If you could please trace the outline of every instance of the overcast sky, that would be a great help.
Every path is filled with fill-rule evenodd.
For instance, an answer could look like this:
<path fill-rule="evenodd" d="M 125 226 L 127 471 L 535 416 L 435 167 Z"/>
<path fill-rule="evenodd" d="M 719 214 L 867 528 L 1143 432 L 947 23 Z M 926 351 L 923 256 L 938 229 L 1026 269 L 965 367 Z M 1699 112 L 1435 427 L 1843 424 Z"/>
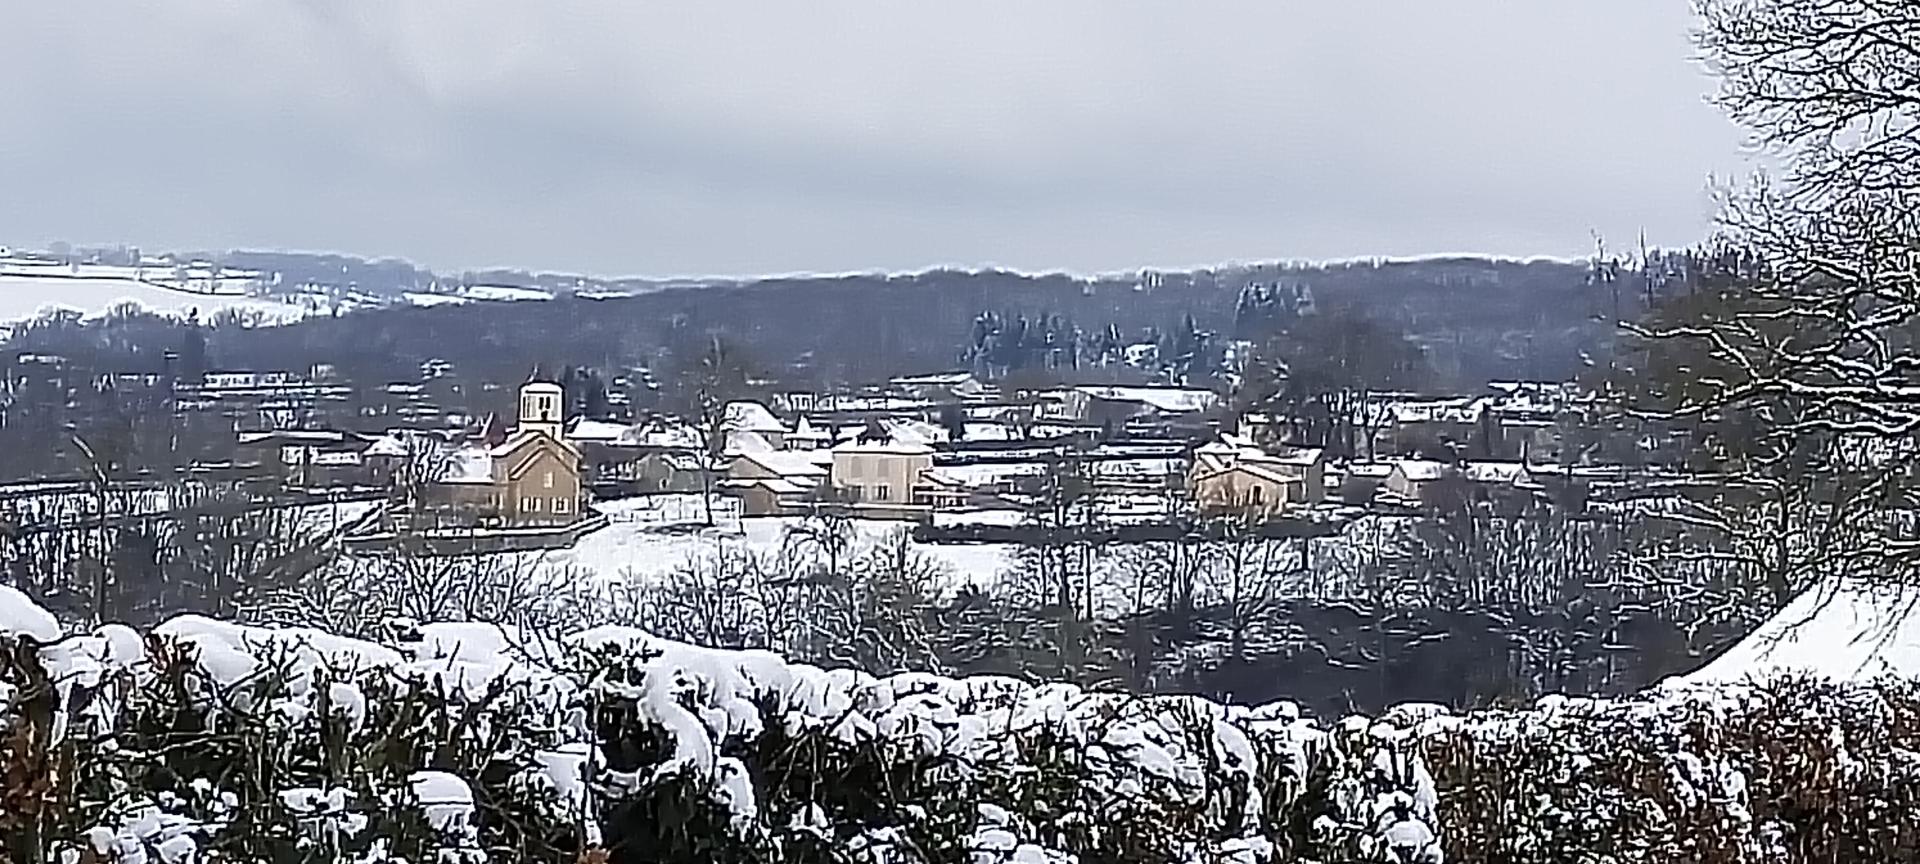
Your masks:
<path fill-rule="evenodd" d="M 1030 269 L 1111 270 L 1243 260 L 1459 252 L 1582 255 L 1596 230 L 1622 246 L 1643 229 L 1654 243 L 1687 244 L 1708 230 L 1708 177 L 1749 171 L 1740 131 L 1702 101 L 1714 84 L 1690 59 L 1688 4 L 1674 0 L 1388 0 L 834 2 L 532 2 L 521 0 L 95 0 L 13 4 L 0 37 L 0 243 L 123 242 L 154 248 L 272 248 L 405 256 L 444 271 L 492 264 L 612 274 L 729 274 L 995 264 Z"/>

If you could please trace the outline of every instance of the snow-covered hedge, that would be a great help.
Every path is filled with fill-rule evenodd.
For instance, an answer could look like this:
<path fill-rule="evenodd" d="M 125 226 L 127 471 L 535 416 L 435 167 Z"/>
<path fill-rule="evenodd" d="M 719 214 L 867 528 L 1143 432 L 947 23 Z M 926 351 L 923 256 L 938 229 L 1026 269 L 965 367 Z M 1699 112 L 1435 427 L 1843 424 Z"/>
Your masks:
<path fill-rule="evenodd" d="M 557 640 L 512 639 L 491 625 L 398 623 L 379 644 L 308 630 L 261 628 L 191 616 L 171 620 L 144 637 L 120 626 L 49 642 L 51 618 L 22 614 L 0 627 L 10 646 L 0 698 L 0 832 L 7 861 L 579 861 L 1116 861 L 1437 860 L 1433 786 L 1410 735 L 1358 718 L 1329 729 L 1303 719 L 1291 704 L 1231 708 L 1194 698 L 1141 698 L 998 678 L 886 677 L 789 663 L 771 652 L 709 650 L 608 626 Z"/>
<path fill-rule="evenodd" d="M 1548 697 L 1531 710 L 1429 719 L 1420 729 L 1423 755 L 1442 793 L 1437 815 L 1453 860 L 1472 862 L 1647 862 L 1920 861 L 1920 683 L 1891 677 L 1862 684 L 1801 677 L 1779 677 L 1749 684 L 1669 686 L 1631 699 L 1597 700 Z"/>
<path fill-rule="evenodd" d="M 704 649 L 624 627 L 600 627 L 560 639 L 513 638 L 492 625 L 398 623 L 379 641 L 181 616 L 144 635 L 118 625 L 72 636 L 18 594 L 0 593 L 0 859 L 8 862 L 389 861 L 1283 862 L 1441 862 L 1504 862 L 1917 860 L 1920 828 L 1920 684 L 1892 679 L 1864 685 L 1781 678 L 1765 684 L 1674 687 L 1627 700 L 1546 699 L 1531 710 L 1455 714 L 1419 704 L 1326 724 L 1303 718 L 1292 703 L 1227 707 L 1193 697 L 1138 697 L 995 677 L 875 676 L 788 662 L 774 653 Z"/>

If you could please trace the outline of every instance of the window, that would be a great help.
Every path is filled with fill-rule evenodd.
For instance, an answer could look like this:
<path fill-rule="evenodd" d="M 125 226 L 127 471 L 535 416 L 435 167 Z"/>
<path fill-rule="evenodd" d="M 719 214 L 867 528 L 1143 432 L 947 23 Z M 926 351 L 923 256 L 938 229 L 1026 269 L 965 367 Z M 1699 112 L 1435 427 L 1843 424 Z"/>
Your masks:
<path fill-rule="evenodd" d="M 1264 488 L 1258 485 L 1251 486 L 1251 503 L 1256 507 L 1264 505 Z"/>
<path fill-rule="evenodd" d="M 554 488 L 554 473 L 550 470 L 545 472 L 544 477 L 544 488 L 549 489 Z"/>
<path fill-rule="evenodd" d="M 568 512 L 568 502 L 566 498 L 562 497 L 557 497 L 553 499 L 552 512 L 556 514 L 564 514 Z"/>
<path fill-rule="evenodd" d="M 890 500 L 890 490 L 888 486 L 883 485 L 873 486 L 873 501 L 886 502 Z"/>
<path fill-rule="evenodd" d="M 528 496 L 523 496 L 521 503 L 521 509 L 525 512 L 539 512 L 540 508 L 540 498 Z"/>

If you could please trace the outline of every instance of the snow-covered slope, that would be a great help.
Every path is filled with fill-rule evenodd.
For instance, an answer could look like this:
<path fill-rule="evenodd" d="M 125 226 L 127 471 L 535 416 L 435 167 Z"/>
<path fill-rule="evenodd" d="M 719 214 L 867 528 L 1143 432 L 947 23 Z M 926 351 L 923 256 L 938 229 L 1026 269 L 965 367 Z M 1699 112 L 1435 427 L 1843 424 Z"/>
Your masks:
<path fill-rule="evenodd" d="M 173 288 L 126 278 L 39 276 L 17 275 L 0 272 L 0 322 L 15 322 L 36 316 L 48 309 L 71 309 L 89 317 L 99 316 L 128 300 L 158 314 L 184 315 L 191 311 L 204 320 L 229 309 L 256 316 L 264 323 L 285 323 L 311 314 L 307 307 L 239 293 L 236 286 L 220 286 L 220 294 Z"/>
<path fill-rule="evenodd" d="M 1920 590 L 1877 588 L 1834 580 L 1808 590 L 1754 632 L 1705 667 L 1681 679 L 1688 683 L 1721 683 L 1793 672 L 1809 673 L 1844 681 L 1862 681 L 1886 674 L 1920 677 Z"/>

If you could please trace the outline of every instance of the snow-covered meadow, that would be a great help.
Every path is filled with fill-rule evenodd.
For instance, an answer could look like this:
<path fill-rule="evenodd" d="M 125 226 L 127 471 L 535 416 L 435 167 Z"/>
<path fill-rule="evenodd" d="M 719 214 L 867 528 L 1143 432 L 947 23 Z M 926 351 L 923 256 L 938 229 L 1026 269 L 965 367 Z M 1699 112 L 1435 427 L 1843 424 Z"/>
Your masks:
<path fill-rule="evenodd" d="M 155 314 L 183 317 L 191 313 L 204 321 L 229 310 L 263 323 L 288 323 L 313 313 L 311 308 L 270 298 L 238 293 L 201 293 L 128 280 L 100 278 L 41 278 L 0 275 L 0 322 L 16 322 L 36 317 L 53 310 L 72 310 L 87 318 L 98 318 L 128 303 Z"/>
<path fill-rule="evenodd" d="M 57 309 L 76 312 L 84 318 L 97 318 L 129 303 L 156 314 L 184 316 L 191 312 L 204 320 L 230 310 L 263 324 L 286 323 L 314 313 L 318 306 L 289 298 L 262 296 L 262 274 L 243 271 L 222 271 L 209 265 L 186 267 L 161 266 L 139 267 L 0 259 L 0 323 L 29 319 Z"/>
<path fill-rule="evenodd" d="M 577 574 L 604 583 L 658 583 L 685 567 L 726 553 L 771 561 L 806 550 L 819 542 L 820 522 L 802 517 L 740 517 L 731 499 L 716 498 L 715 526 L 709 529 L 697 527 L 704 519 L 704 504 L 694 495 L 669 495 L 615 500 L 598 504 L 595 509 L 609 517 L 609 526 L 585 535 L 573 548 L 540 554 L 544 566 Z M 865 549 L 901 541 L 936 568 L 943 584 L 990 584 L 1016 565 L 1017 548 L 1005 543 L 959 544 L 920 543 L 911 540 L 912 522 L 862 519 L 842 522 L 851 549 Z"/>

